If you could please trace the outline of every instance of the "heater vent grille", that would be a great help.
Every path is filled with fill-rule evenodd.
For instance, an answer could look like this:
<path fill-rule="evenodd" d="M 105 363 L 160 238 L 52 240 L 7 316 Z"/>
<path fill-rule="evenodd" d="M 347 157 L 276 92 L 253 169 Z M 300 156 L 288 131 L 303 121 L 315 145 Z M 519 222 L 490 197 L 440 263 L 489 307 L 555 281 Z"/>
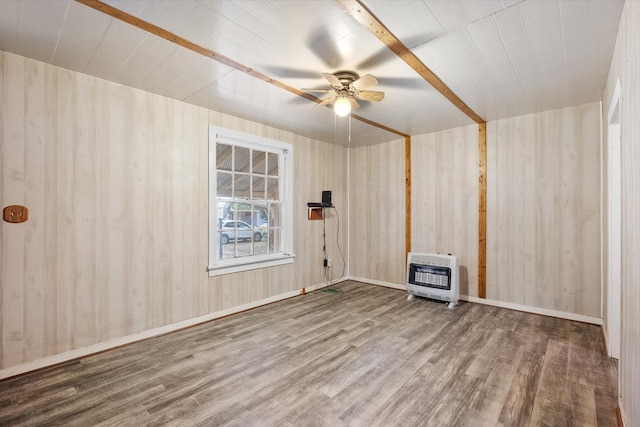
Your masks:
<path fill-rule="evenodd" d="M 409 262 L 412 263 L 427 265 L 432 266 L 439 266 L 450 267 L 452 260 L 452 256 L 436 256 L 424 254 L 414 254 L 410 254 L 410 258 Z"/>
<path fill-rule="evenodd" d="M 410 296 L 414 295 L 417 296 L 449 302 L 451 308 L 457 304 L 459 297 L 459 277 L 457 257 L 453 255 L 447 255 L 424 253 L 409 253 L 407 263 L 407 273 L 406 286 Z"/>

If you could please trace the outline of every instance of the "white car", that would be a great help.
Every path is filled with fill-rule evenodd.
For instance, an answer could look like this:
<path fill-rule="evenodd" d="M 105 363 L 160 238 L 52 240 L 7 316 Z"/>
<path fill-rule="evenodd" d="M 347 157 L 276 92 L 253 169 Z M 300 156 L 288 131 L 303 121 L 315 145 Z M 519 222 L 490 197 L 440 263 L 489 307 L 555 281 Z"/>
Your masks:
<path fill-rule="evenodd" d="M 251 241 L 249 240 L 260 241 L 264 236 L 263 231 L 255 230 L 247 223 L 243 221 L 226 220 L 221 223 L 219 231 L 220 239 L 221 244 L 226 244 L 231 240 L 241 241 L 242 240 Z"/>

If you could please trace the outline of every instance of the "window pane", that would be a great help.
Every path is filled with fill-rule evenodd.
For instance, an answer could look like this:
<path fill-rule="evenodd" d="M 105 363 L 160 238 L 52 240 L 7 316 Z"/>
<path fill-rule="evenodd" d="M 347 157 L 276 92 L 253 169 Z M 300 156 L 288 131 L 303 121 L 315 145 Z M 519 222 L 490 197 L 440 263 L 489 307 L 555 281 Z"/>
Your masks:
<path fill-rule="evenodd" d="M 266 157 L 266 153 L 263 151 L 253 150 L 252 153 L 253 162 L 252 165 L 252 172 L 256 174 L 260 174 L 265 175 Z"/>
<path fill-rule="evenodd" d="M 250 180 L 249 175 L 244 175 L 234 174 L 234 198 L 243 198 L 248 199 L 250 195 Z"/>
<path fill-rule="evenodd" d="M 266 204 L 257 203 L 254 204 L 253 223 L 254 227 L 261 228 L 259 227 L 265 228 L 267 227 L 268 219 L 268 212 Z"/>
<path fill-rule="evenodd" d="M 216 259 L 225 260 L 261 254 L 282 253 L 282 232 L 281 221 L 282 203 L 258 203 L 254 204 L 222 201 L 217 202 L 217 248 Z"/>
<path fill-rule="evenodd" d="M 268 175 L 273 176 L 278 176 L 279 174 L 278 155 L 274 153 L 268 153 Z"/>
<path fill-rule="evenodd" d="M 254 242 L 253 243 L 253 251 L 254 255 L 261 254 L 268 254 L 267 229 L 267 218 L 268 220 L 267 208 L 265 204 L 254 204 L 253 206 L 252 221 Z"/>
<path fill-rule="evenodd" d="M 238 220 L 242 221 L 249 224 L 252 222 L 251 218 L 252 212 L 252 208 L 251 204 L 245 203 L 236 203 L 235 213 L 234 217 Z M 238 223 L 238 227 L 240 227 L 242 223 Z"/>
<path fill-rule="evenodd" d="M 278 228 L 274 229 L 269 229 L 269 253 L 278 253 L 282 252 L 282 229 Z"/>
<path fill-rule="evenodd" d="M 257 176 L 253 176 L 252 198 L 255 199 L 264 199 L 265 197 L 265 178 L 263 177 Z"/>
<path fill-rule="evenodd" d="M 224 201 L 218 201 L 217 206 L 217 228 L 220 229 L 222 220 L 227 220 L 232 219 L 234 208 L 233 209 L 234 204 Z"/>
<path fill-rule="evenodd" d="M 234 171 L 239 172 L 243 172 L 250 173 L 250 149 L 236 146 L 235 149 L 235 166 Z"/>
<path fill-rule="evenodd" d="M 225 144 L 217 143 L 216 146 L 216 169 L 221 170 L 232 171 L 232 160 L 233 146 Z"/>
<path fill-rule="evenodd" d="M 234 203 L 220 202 L 217 203 L 217 239 L 216 256 L 218 260 L 229 259 L 234 258 L 234 253 L 233 228 L 231 219 L 234 211 Z"/>
<path fill-rule="evenodd" d="M 269 228 L 268 235 L 269 253 L 280 253 L 282 250 L 282 238 L 281 221 L 282 223 L 281 214 L 282 208 L 281 204 L 277 203 L 270 203 L 269 206 Z"/>
<path fill-rule="evenodd" d="M 254 239 L 256 242 L 265 241 L 261 244 L 261 251 L 266 253 L 267 244 L 263 234 L 248 223 L 251 219 L 252 215 L 251 205 L 243 203 L 232 203 L 218 202 L 218 209 L 217 242 L 217 260 L 225 260 L 248 256 L 255 254 L 254 245 Z"/>
<path fill-rule="evenodd" d="M 257 230 L 253 233 L 257 236 L 254 240 L 254 255 L 268 254 L 268 241 L 266 235 L 266 230 Z"/>
<path fill-rule="evenodd" d="M 274 178 L 268 177 L 267 180 L 268 185 L 267 190 L 267 199 L 270 200 L 279 200 L 279 180 L 278 178 Z"/>
<path fill-rule="evenodd" d="M 281 227 L 281 208 L 280 204 L 276 203 L 273 203 L 269 205 L 269 226 L 270 228 L 277 227 Z"/>
<path fill-rule="evenodd" d="M 224 172 L 217 172 L 217 197 L 232 197 L 232 185 L 233 177 L 232 173 Z"/>

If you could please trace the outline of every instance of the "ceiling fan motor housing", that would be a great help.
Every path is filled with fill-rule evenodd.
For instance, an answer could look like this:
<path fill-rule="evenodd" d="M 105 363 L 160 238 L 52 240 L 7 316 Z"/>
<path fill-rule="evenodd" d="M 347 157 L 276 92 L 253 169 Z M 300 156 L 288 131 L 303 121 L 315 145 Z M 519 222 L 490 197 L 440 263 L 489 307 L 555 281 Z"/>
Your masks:
<path fill-rule="evenodd" d="M 350 84 L 359 79 L 360 78 L 358 74 L 354 72 L 344 70 L 346 71 L 338 71 L 334 73 L 333 74 L 341 82 L 344 88 L 348 88 Z"/>

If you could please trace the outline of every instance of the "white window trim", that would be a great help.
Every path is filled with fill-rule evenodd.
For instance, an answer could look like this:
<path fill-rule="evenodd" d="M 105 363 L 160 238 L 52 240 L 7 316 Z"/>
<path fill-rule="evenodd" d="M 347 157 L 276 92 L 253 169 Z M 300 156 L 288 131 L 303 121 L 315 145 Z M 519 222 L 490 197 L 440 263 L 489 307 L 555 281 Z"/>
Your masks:
<path fill-rule="evenodd" d="M 208 266 L 209 276 L 214 276 L 293 263 L 295 256 L 293 250 L 293 158 L 294 153 L 292 144 L 230 130 L 210 125 L 209 132 L 209 262 Z M 286 152 L 284 165 L 280 165 L 281 176 L 283 180 L 281 201 L 283 202 L 282 219 L 284 236 L 282 241 L 283 245 L 283 253 L 273 254 L 256 255 L 226 260 L 217 260 L 217 187 L 216 164 L 216 144 L 219 140 L 235 145 L 254 149 L 257 145 L 266 150 Z"/>

